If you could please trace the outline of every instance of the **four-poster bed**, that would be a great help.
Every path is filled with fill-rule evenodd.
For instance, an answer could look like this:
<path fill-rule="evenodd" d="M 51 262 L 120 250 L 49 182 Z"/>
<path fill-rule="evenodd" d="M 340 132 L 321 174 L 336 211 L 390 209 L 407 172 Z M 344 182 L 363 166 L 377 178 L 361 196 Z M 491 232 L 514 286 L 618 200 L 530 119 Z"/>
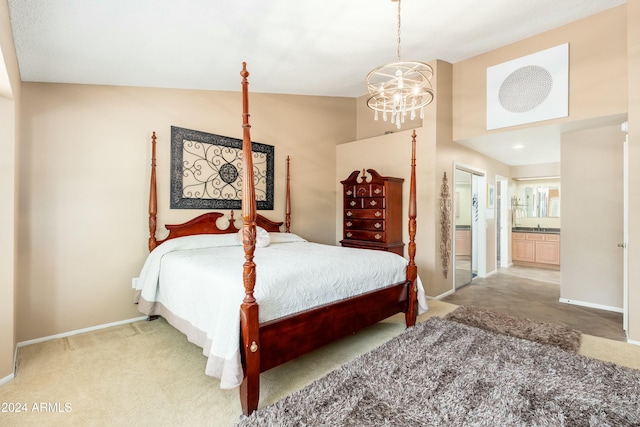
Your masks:
<path fill-rule="evenodd" d="M 347 248 L 311 243 L 290 232 L 290 194 L 289 157 L 287 167 L 285 234 L 279 232 L 283 222 L 274 222 L 256 213 L 248 104 L 248 72 L 244 63 L 241 73 L 243 107 L 242 226 L 237 229 L 232 211 L 226 227 L 217 226 L 222 213 L 209 212 L 182 224 L 166 226 L 170 234 L 163 240 L 156 239 L 157 214 L 155 132 L 152 137 L 152 166 L 149 205 L 149 248 L 151 252 L 143 269 L 136 296 L 140 311 L 151 316 L 162 315 L 193 342 L 201 346 L 208 357 L 207 374 L 221 378 L 221 388 L 240 386 L 242 412 L 247 415 L 258 408 L 260 373 L 396 314 L 404 312 L 407 328 L 415 324 L 419 301 L 421 309 L 426 309 L 426 301 L 418 279 L 415 258 L 416 212 L 415 131 L 412 136 L 408 260 L 390 252 Z M 208 264 L 234 264 L 231 272 L 205 270 L 194 258 Z M 238 283 L 240 275 L 240 261 L 243 257 L 241 283 L 227 291 L 219 282 Z M 218 306 L 222 294 L 229 294 L 231 303 Z M 228 305 L 233 315 L 222 319 L 220 314 Z M 268 298 L 282 292 L 282 299 L 274 301 Z M 177 265 L 183 251 L 186 258 Z M 188 292 L 194 293 L 187 303 Z M 206 249 L 201 243 L 207 238 Z M 231 349 L 219 350 L 226 345 Z"/>

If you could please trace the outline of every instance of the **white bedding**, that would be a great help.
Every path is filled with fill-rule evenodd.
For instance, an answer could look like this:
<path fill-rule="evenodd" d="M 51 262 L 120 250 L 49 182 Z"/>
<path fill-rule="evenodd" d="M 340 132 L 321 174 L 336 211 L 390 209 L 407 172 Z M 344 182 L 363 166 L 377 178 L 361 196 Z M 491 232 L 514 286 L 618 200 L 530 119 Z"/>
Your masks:
<path fill-rule="evenodd" d="M 220 388 L 238 387 L 243 379 L 239 345 L 240 315 L 239 307 L 245 294 L 242 281 L 244 252 L 236 234 L 183 236 L 165 242 L 151 252 L 143 267 L 137 287 L 136 302 L 140 302 L 139 309 L 147 314 L 161 313 L 178 329 L 185 333 L 190 341 L 202 347 L 207 360 L 206 374 L 221 379 Z M 387 252 L 347 248 L 311 243 L 292 233 L 269 233 L 270 243 L 267 247 L 256 248 L 254 260 L 256 264 L 256 283 L 254 295 L 259 305 L 260 322 L 271 320 L 317 306 L 357 295 L 405 280 L 408 261 L 398 255 Z M 422 285 L 418 280 L 419 313 L 427 310 L 427 304 Z"/>

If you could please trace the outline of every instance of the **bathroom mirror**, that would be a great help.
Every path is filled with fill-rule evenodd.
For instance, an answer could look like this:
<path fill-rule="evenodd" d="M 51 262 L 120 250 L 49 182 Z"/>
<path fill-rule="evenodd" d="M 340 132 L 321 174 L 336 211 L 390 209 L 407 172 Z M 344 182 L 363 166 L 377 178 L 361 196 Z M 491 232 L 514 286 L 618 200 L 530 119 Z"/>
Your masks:
<path fill-rule="evenodd" d="M 559 185 L 541 185 L 529 183 L 519 183 L 516 197 L 512 201 L 512 209 L 518 209 L 521 216 L 527 218 L 560 217 L 560 189 Z"/>

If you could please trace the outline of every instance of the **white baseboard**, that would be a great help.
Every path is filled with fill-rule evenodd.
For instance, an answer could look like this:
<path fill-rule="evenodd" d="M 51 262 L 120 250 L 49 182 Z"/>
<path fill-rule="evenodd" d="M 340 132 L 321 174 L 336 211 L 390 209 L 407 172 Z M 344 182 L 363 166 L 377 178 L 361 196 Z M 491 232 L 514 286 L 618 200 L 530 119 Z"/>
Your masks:
<path fill-rule="evenodd" d="M 0 380 L 0 386 L 1 386 L 7 383 L 12 380 L 13 380 L 15 375 L 13 373 L 1 379 Z"/>
<path fill-rule="evenodd" d="M 147 316 L 142 316 L 134 318 L 91 327 L 86 328 L 67 332 L 45 337 L 25 341 L 17 343 L 17 347 L 20 347 L 32 344 L 34 344 L 54 339 L 66 337 L 88 332 L 94 331 L 111 327 L 125 324 L 147 319 Z"/>
<path fill-rule="evenodd" d="M 497 273 L 497 269 L 496 269 L 492 270 L 493 271 L 487 273 L 484 277 L 485 278 L 486 278 L 493 275 Z"/>
<path fill-rule="evenodd" d="M 430 297 L 430 299 L 432 299 L 439 300 L 455 293 L 455 290 L 450 290 L 446 292 L 434 297 Z"/>
<path fill-rule="evenodd" d="M 627 338 L 627 342 L 628 344 L 632 344 L 638 346 L 640 346 L 640 341 L 630 340 Z"/>
<path fill-rule="evenodd" d="M 14 356 L 13 371 L 14 375 L 17 371 L 18 363 L 18 345 L 16 344 L 14 351 Z"/>
<path fill-rule="evenodd" d="M 615 312 L 619 313 L 623 313 L 623 308 L 617 307 L 608 306 L 604 305 L 585 302 L 564 298 L 559 298 L 559 302 L 576 305 L 603 310 Z"/>

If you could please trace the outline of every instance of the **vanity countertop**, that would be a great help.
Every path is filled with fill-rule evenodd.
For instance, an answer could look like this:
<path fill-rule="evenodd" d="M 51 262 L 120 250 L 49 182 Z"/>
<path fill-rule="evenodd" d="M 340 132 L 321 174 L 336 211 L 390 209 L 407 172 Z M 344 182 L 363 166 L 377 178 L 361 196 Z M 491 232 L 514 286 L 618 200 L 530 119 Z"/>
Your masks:
<path fill-rule="evenodd" d="M 558 228 L 548 228 L 526 227 L 513 227 L 512 232 L 527 233 L 531 233 L 554 234 L 560 234 L 560 229 Z"/>

